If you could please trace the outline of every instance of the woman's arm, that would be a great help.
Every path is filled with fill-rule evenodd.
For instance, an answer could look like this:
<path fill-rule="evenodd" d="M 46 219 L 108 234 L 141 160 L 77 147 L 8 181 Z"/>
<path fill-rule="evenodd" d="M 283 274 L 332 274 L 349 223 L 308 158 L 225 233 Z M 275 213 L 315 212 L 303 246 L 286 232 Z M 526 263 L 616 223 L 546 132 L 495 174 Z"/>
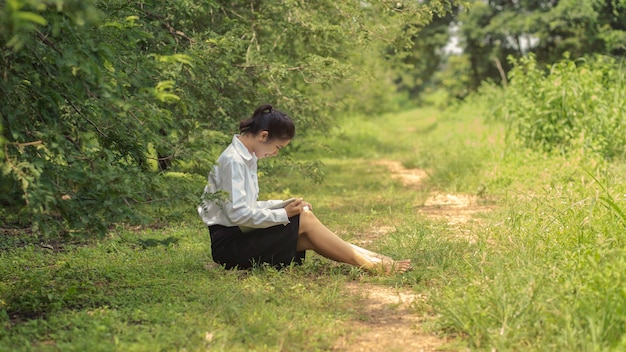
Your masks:
<path fill-rule="evenodd" d="M 222 209 L 227 219 L 234 225 L 256 228 L 264 228 L 280 224 L 285 224 L 289 223 L 287 212 L 281 208 L 275 210 L 259 208 L 256 199 L 256 193 L 250 183 L 252 179 L 248 167 L 243 163 L 230 159 L 220 165 L 219 178 L 220 189 L 224 190 L 230 194 L 229 199 L 222 204 Z"/>

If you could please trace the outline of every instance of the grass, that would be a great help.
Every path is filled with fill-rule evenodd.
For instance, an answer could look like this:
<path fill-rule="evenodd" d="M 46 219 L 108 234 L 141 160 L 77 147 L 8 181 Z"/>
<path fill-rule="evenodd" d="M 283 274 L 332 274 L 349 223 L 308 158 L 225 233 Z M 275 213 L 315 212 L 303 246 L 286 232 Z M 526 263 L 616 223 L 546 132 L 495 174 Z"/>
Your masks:
<path fill-rule="evenodd" d="M 410 288 L 429 297 L 429 303 L 415 307 L 415 314 L 435 314 L 438 317 L 428 327 L 437 333 L 456 337 L 460 340 L 450 348 L 500 351 L 538 350 L 618 351 L 626 348 L 626 231 L 623 214 L 626 207 L 625 165 L 574 155 L 564 156 L 538 153 L 505 143 L 502 126 L 482 123 L 481 110 L 466 110 L 444 113 L 428 108 L 362 120 L 346 119 L 332 133 L 317 138 L 314 145 L 322 146 L 297 157 L 323 162 L 326 180 L 318 185 L 302 175 L 300 170 L 284 168 L 261 178 L 262 199 L 303 196 L 313 204 L 317 215 L 343 238 L 355 240 L 383 226 L 394 229 L 369 247 L 396 257 L 412 258 L 416 269 L 402 276 L 374 277 L 310 254 L 304 266 L 277 271 L 263 267 L 249 272 L 206 270 L 203 265 L 210 262 L 209 234 L 195 215 L 194 204 L 189 204 L 188 215 L 161 227 L 116 228 L 105 238 L 85 244 L 42 246 L 39 242 L 9 237 L 0 240 L 0 351 L 122 351 L 187 350 L 188 351 L 211 349 L 219 351 L 328 350 L 339 335 L 350 329 L 349 319 L 359 319 L 358 300 L 342 289 L 347 279 Z M 481 224 L 469 223 L 459 229 L 425 218 L 417 213 L 430 191 L 475 194 L 498 209 L 482 217 Z M 421 190 L 408 190 L 392 177 L 384 166 L 372 162 L 377 159 L 400 160 L 406 167 L 423 167 L 431 176 Z M 202 188 L 203 179 L 189 177 L 187 187 Z M 462 239 L 456 232 L 470 233 L 473 240 Z M 294 150 L 312 141 L 294 141 Z M 183 207 L 171 210 L 177 214 L 186 214 Z"/>
<path fill-rule="evenodd" d="M 339 322 L 350 306 L 340 294 L 340 282 L 331 269 L 317 270 L 318 263 L 314 261 L 302 270 L 288 269 L 281 273 L 268 268 L 247 273 L 218 270 L 207 270 L 202 266 L 209 262 L 209 244 L 204 233 L 200 233 L 197 226 L 179 227 L 165 231 L 118 232 L 100 243 L 68 249 L 62 253 L 52 253 L 37 247 L 28 247 L 2 254 L 2 301 L 4 305 L 3 329 L 0 333 L 0 350 L 135 350 L 144 351 L 212 348 L 218 350 L 274 349 L 278 346 L 289 350 L 312 349 L 325 343 L 325 335 L 332 335 L 341 330 Z"/>

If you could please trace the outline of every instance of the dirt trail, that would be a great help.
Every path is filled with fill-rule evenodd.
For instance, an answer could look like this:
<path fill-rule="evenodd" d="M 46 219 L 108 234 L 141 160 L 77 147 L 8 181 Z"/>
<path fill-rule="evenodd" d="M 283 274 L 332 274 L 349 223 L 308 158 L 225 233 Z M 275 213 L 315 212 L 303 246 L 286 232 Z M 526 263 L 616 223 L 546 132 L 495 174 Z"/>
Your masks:
<path fill-rule="evenodd" d="M 444 220 L 450 225 L 457 225 L 464 224 L 472 220 L 475 214 L 491 210 L 492 206 L 482 205 L 480 204 L 477 196 L 465 194 L 452 194 L 434 193 L 430 195 L 418 212 L 427 217 L 436 220 Z M 419 169 L 406 169 L 399 161 L 383 160 L 376 163 L 386 166 L 392 174 L 392 178 L 400 180 L 406 188 L 415 189 L 420 189 L 428 176 L 426 171 Z"/>
<path fill-rule="evenodd" d="M 350 322 L 351 330 L 350 334 L 339 339 L 333 347 L 333 351 L 383 351 L 387 352 L 402 351 L 421 352 L 442 351 L 441 347 L 447 342 L 422 330 L 421 325 L 425 319 L 416 315 L 411 309 L 412 305 L 425 301 L 426 297 L 414 293 L 408 290 L 399 290 L 394 288 L 355 282 L 347 284 L 347 290 L 353 294 L 361 297 L 360 319 Z"/>
<path fill-rule="evenodd" d="M 428 317 L 420 317 L 411 310 L 412 305 L 424 302 L 427 298 L 408 290 L 356 282 L 347 284 L 346 289 L 353 294 L 360 296 L 362 300 L 359 313 L 360 319 L 349 323 L 353 328 L 348 336 L 342 336 L 333 346 L 334 351 L 356 352 L 367 351 L 407 351 L 418 352 L 445 351 L 445 346 L 448 341 L 423 331 L 422 324 Z M 472 220 L 474 214 L 491 210 L 487 206 L 479 205 L 475 196 L 458 194 L 431 194 L 419 211 L 423 216 L 440 221 L 446 221 L 449 225 L 457 227 Z M 377 162 L 377 164 L 386 166 L 390 171 L 393 178 L 400 180 L 408 189 L 419 189 L 428 175 L 424 170 L 404 168 L 400 162 L 387 160 Z M 383 236 L 394 228 L 380 228 L 366 236 L 369 241 L 374 237 Z"/>

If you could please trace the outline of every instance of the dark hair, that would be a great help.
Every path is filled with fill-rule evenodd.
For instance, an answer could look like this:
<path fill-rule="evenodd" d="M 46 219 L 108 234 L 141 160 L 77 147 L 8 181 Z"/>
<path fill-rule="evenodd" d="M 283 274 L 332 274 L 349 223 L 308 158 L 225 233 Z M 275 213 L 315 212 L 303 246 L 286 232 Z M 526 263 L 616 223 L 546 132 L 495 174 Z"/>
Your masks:
<path fill-rule="evenodd" d="M 293 139 L 295 135 L 295 126 L 290 117 L 283 112 L 274 108 L 270 105 L 263 105 L 258 107 L 250 118 L 242 121 L 240 123 L 239 129 L 241 134 L 248 133 L 255 135 L 262 131 L 268 131 L 268 139 L 273 139 L 275 138 L 283 140 Z"/>

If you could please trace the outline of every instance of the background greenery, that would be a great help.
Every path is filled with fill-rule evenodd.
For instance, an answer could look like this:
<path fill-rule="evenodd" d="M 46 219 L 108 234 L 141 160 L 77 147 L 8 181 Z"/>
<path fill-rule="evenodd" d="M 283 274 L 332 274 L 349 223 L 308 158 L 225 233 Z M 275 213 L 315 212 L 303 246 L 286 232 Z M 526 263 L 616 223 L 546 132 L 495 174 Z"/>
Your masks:
<path fill-rule="evenodd" d="M 557 69 L 568 99 L 559 99 L 557 90 L 545 111 L 529 111 L 523 101 L 542 93 L 542 89 L 507 95 L 517 103 L 509 105 L 509 115 L 538 114 L 558 131 L 530 135 L 534 117 L 519 117 L 512 125 L 530 143 L 546 146 L 544 139 L 563 139 L 584 145 L 611 158 L 622 141 L 620 122 L 624 98 L 614 91 L 600 94 L 585 87 L 588 82 L 600 91 L 611 80 L 621 80 L 618 61 L 597 55 L 623 55 L 626 45 L 624 0 L 481 2 L 450 0 L 382 2 L 319 1 L 314 4 L 298 1 L 141 1 L 12 0 L 0 2 L 1 97 L 1 195 L 3 228 L 20 228 L 49 236 L 61 234 L 83 237 L 102 235 L 115 223 L 146 223 L 158 220 L 144 205 L 157 203 L 165 208 L 178 201 L 195 202 L 197 194 L 170 190 L 163 172 L 171 171 L 205 175 L 222 142 L 235 131 L 236 123 L 261 103 L 271 103 L 290 113 L 297 122 L 300 138 L 332 127 L 338 115 L 364 116 L 410 108 L 419 103 L 432 103 L 433 92 L 444 98 L 437 100 L 444 106 L 477 90 L 484 81 L 507 86 L 518 70 L 533 69 L 537 76 L 516 80 L 517 87 L 524 87 L 546 72 L 545 67 L 567 59 Z M 608 116 L 602 120 L 603 140 L 591 140 L 594 120 L 571 116 L 587 113 L 574 103 L 593 97 Z M 570 88 L 569 74 L 591 60 L 607 63 Z M 304 170 L 316 169 L 315 165 L 298 165 Z M 584 88 L 588 97 L 578 98 Z M 533 62 L 525 63 L 527 53 Z M 561 109 L 561 115 L 549 111 Z"/>
<path fill-rule="evenodd" d="M 414 306 L 415 314 L 436 316 L 429 327 L 435 333 L 455 338 L 449 349 L 619 351 L 626 348 L 625 237 L 626 230 L 624 42 L 624 1 L 443 2 L 334 2 L 262 1 L 240 2 L 199 1 L 65 1 L 13 0 L 0 2 L 0 166 L 0 230 L 0 350 L 250 350 L 324 350 L 359 317 L 359 303 L 341 288 L 347 279 L 409 288 L 430 298 L 426 304 Z M 194 212 L 210 165 L 230 139 L 236 122 L 267 101 L 291 113 L 299 127 L 289 154 L 262 164 L 263 198 L 307 197 L 320 217 L 343 237 L 354 241 L 382 226 L 395 229 L 371 245 L 373 249 L 414 260 L 415 270 L 397 277 L 376 278 L 312 255 L 304 266 L 279 272 L 263 268 L 244 273 L 204 269 L 211 260 L 206 230 Z M 495 209 L 460 227 L 422 217 L 418 211 L 432 192 L 469 194 Z M 380 159 L 401 161 L 405 166 L 425 169 L 430 177 L 419 189 L 408 191 L 378 163 Z M 450 50 L 451 32 L 459 46 Z"/>
<path fill-rule="evenodd" d="M 437 12 L 444 13 L 451 3 L 439 0 L 426 5 L 381 2 L 319 1 L 314 4 L 296 1 L 221 2 L 217 1 L 74 1 L 12 0 L 0 3 L 0 47 L 2 51 L 1 111 L 2 121 L 2 205 L 11 208 L 3 217 L 4 227 L 28 227 L 33 231 L 52 235 L 61 231 L 80 236 L 103 234 L 112 223 L 150 221 L 141 204 L 170 201 L 174 196 L 159 171 L 181 171 L 205 174 L 215 157 L 213 147 L 235 131 L 236 124 L 262 103 L 271 103 L 292 114 L 302 136 L 310 129 L 321 130 L 332 123 L 332 114 L 342 110 L 363 113 L 381 112 L 393 107 L 389 93 L 393 91 L 392 74 L 395 61 L 391 54 L 402 51 L 411 44 L 407 33 L 414 33 Z M 198 199 L 188 193 L 182 195 L 189 203 Z"/>

